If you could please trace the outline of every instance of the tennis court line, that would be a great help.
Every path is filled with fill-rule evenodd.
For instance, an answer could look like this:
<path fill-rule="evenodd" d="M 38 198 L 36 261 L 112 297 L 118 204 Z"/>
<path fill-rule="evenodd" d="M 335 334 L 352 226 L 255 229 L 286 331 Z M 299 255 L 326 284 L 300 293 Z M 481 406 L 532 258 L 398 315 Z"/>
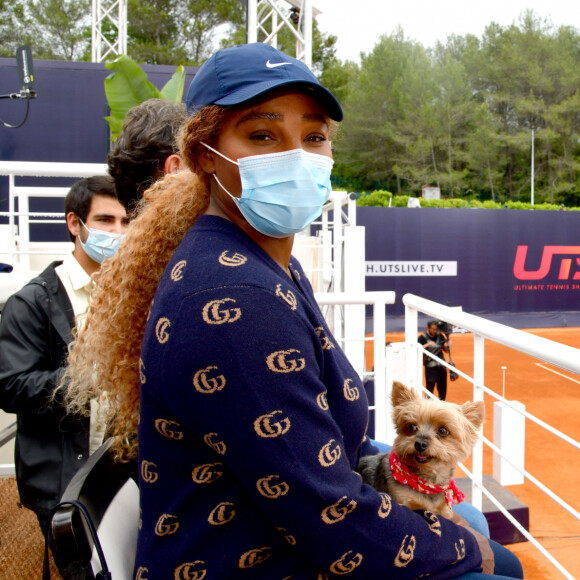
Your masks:
<path fill-rule="evenodd" d="M 540 367 L 555 374 L 574 382 L 580 384 L 580 380 L 575 379 L 563 374 L 548 367 L 540 363 L 535 362 L 535 364 Z"/>

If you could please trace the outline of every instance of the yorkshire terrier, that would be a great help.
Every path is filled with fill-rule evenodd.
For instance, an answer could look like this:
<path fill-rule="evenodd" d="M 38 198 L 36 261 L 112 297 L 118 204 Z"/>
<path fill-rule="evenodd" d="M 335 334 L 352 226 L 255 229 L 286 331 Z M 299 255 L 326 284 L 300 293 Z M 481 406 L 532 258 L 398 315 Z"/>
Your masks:
<path fill-rule="evenodd" d="M 453 504 L 462 502 L 463 496 L 452 479 L 456 465 L 469 457 L 477 438 L 476 432 L 484 422 L 485 410 L 483 401 L 469 402 L 459 405 L 430 398 L 424 399 L 399 382 L 394 382 L 392 393 L 393 417 L 397 434 L 391 452 L 362 457 L 359 464 L 359 471 L 364 481 L 378 490 L 389 493 L 397 502 L 414 510 L 420 509 L 450 517 Z"/>

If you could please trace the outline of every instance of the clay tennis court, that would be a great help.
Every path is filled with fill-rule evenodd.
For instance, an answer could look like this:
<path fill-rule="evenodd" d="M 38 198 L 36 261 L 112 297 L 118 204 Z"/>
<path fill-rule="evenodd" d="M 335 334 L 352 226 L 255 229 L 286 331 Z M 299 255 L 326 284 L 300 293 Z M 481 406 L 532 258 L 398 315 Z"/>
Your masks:
<path fill-rule="evenodd" d="M 503 372 L 501 367 L 505 365 L 505 398 L 524 403 L 527 411 L 576 440 L 580 440 L 580 377 L 491 341 L 485 340 L 485 385 L 501 395 L 503 386 Z M 529 506 L 530 531 L 574 578 L 580 578 L 580 523 L 533 484 L 527 481 L 523 484 L 506 488 Z M 526 419 L 526 448 L 525 469 L 575 509 L 580 510 L 580 451 Z M 542 580 L 563 578 L 562 574 L 546 560 L 530 542 L 507 545 L 518 556 L 523 564 L 526 580 Z M 452 334 L 452 357 L 457 367 L 470 376 L 473 371 L 473 334 Z M 580 328 L 526 330 L 526 331 L 560 343 L 580 348 Z M 447 400 L 458 403 L 473 399 L 473 385 L 461 377 L 456 382 L 448 382 Z M 493 441 L 493 398 L 485 395 L 486 410 L 489 420 L 484 426 L 484 436 Z M 492 475 L 492 451 L 484 446 L 484 475 Z M 399 342 L 405 341 L 402 333 L 386 334 L 386 341 Z M 465 476 L 458 470 L 456 477 Z"/>

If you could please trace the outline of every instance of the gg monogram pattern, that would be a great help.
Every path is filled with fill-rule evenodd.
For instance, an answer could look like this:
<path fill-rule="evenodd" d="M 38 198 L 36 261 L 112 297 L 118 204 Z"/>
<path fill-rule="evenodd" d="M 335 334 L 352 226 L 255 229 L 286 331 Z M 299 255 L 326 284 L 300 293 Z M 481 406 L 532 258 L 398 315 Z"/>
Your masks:
<path fill-rule="evenodd" d="M 329 330 L 299 264 L 292 259 L 289 276 L 234 225 L 218 217 L 202 216 L 185 238 L 168 267 L 151 308 L 139 366 L 141 392 L 139 438 L 141 522 L 134 578 L 140 580 L 167 578 L 181 580 L 330 578 L 442 578 L 474 568 L 480 557 L 472 537 L 453 524 L 428 513 L 416 515 L 365 485 L 355 470 L 359 455 L 373 451 L 366 437 L 368 402 L 363 385 Z"/>

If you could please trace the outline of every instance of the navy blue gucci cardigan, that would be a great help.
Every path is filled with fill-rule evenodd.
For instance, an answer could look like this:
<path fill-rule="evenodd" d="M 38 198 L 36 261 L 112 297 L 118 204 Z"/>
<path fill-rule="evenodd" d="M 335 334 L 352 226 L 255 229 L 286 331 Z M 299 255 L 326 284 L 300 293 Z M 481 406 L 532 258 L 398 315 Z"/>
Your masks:
<path fill-rule="evenodd" d="M 139 460 L 142 517 L 135 570 L 135 579 L 221 580 L 237 578 L 265 579 L 384 578 L 452 578 L 479 566 L 481 557 L 473 535 L 452 523 L 428 513 L 412 512 L 364 484 L 355 470 L 360 454 L 376 452 L 365 437 L 369 406 L 361 382 L 328 329 L 299 263 L 291 260 L 292 279 L 240 229 L 223 218 L 203 215 L 182 242 L 165 272 L 150 313 L 140 363 L 141 396 L 139 438 Z"/>

